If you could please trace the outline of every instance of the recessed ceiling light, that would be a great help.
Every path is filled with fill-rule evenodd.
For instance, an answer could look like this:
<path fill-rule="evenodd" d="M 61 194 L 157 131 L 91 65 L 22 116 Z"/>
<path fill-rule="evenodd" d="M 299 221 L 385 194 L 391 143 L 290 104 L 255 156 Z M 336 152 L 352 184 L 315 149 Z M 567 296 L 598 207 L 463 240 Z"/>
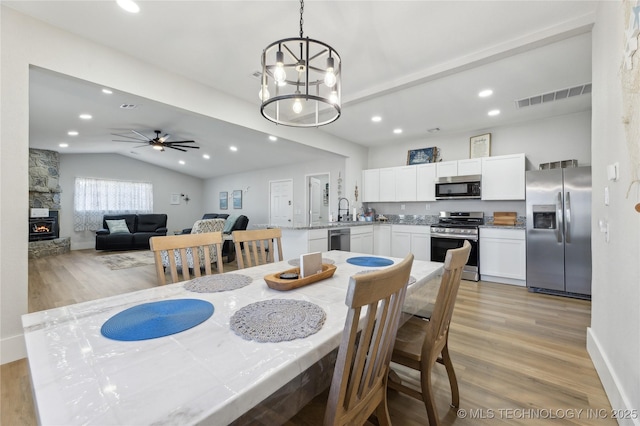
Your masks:
<path fill-rule="evenodd" d="M 380 122 L 382 120 L 381 116 L 373 116 L 371 119 L 372 122 Z"/>
<path fill-rule="evenodd" d="M 479 97 L 488 97 L 492 95 L 493 93 L 494 92 L 490 89 L 487 89 L 480 91 L 478 94 Z"/>
<path fill-rule="evenodd" d="M 203 154 L 202 158 L 203 157 L 205 159 L 210 159 L 210 155 L 207 154 Z"/>
<path fill-rule="evenodd" d="M 184 165 L 185 163 L 185 161 L 183 160 L 179 160 L 179 164 Z"/>
<path fill-rule="evenodd" d="M 79 134 L 78 131 L 69 131 L 68 134 L 70 136 L 77 136 Z"/>
<path fill-rule="evenodd" d="M 64 148 L 68 147 L 69 145 L 66 143 L 61 143 L 60 142 L 59 147 Z"/>
<path fill-rule="evenodd" d="M 88 114 L 80 114 L 79 117 L 81 119 L 87 120 L 92 119 L 92 115 Z"/>
<path fill-rule="evenodd" d="M 102 92 L 106 94 L 111 94 L 113 93 L 112 90 L 105 88 L 104 89 L 103 87 Z"/>
<path fill-rule="evenodd" d="M 278 138 L 272 135 L 270 135 L 269 138 L 270 141 L 274 142 L 278 140 Z"/>
<path fill-rule="evenodd" d="M 128 12 L 133 13 L 137 13 L 140 11 L 140 7 L 132 0 L 117 0 L 117 4 L 123 9 Z"/>
<path fill-rule="evenodd" d="M 234 146 L 230 146 L 229 149 L 234 152 L 235 152 L 239 149 L 238 148 Z"/>
<path fill-rule="evenodd" d="M 495 116 L 500 114 L 500 110 L 496 109 L 494 110 L 492 110 L 488 112 L 488 115 L 491 116 Z"/>
<path fill-rule="evenodd" d="M 400 134 L 404 131 L 400 128 L 397 128 L 393 130 L 393 133 L 396 134 Z"/>

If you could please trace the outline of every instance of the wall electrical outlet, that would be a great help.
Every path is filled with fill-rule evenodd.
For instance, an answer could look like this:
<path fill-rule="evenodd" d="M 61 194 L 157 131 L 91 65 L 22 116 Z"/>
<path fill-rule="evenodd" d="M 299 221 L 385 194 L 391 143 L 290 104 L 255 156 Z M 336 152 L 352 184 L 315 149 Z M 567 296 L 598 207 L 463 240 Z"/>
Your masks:
<path fill-rule="evenodd" d="M 400 209 L 401 210 L 405 210 L 405 204 L 401 204 Z"/>
<path fill-rule="evenodd" d="M 430 209 L 430 204 L 428 203 L 426 203 L 425 208 L 428 212 Z"/>

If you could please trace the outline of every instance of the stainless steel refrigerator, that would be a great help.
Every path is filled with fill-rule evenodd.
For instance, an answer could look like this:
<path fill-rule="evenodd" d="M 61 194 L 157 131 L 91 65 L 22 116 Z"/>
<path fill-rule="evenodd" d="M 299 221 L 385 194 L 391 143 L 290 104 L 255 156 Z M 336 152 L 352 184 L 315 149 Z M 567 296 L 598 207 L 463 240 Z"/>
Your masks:
<path fill-rule="evenodd" d="M 590 298 L 591 291 L 591 167 L 574 167 L 526 172 L 526 226 L 527 230 L 526 243 L 526 277 L 527 287 L 532 291 L 579 297 Z"/>

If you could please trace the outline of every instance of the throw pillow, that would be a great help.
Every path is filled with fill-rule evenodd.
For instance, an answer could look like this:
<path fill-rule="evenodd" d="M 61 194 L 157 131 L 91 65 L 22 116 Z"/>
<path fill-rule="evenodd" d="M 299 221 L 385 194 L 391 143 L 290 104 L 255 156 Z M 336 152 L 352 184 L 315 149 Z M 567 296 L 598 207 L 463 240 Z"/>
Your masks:
<path fill-rule="evenodd" d="M 118 220 L 106 220 L 107 225 L 111 234 L 126 233 L 130 233 L 130 232 L 127 226 L 125 219 L 120 219 Z"/>
<path fill-rule="evenodd" d="M 223 233 L 230 233 L 237 219 L 238 218 L 234 215 L 230 215 L 225 221 L 225 225 L 223 231 Z"/>

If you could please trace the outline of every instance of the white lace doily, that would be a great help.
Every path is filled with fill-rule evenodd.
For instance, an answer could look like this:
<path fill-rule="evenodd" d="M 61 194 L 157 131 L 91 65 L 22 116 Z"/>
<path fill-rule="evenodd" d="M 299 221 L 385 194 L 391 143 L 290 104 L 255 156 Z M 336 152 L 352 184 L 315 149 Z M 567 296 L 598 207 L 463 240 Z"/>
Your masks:
<path fill-rule="evenodd" d="M 299 267 L 300 265 L 300 260 L 299 258 L 296 258 L 288 260 L 288 264 L 295 267 Z M 326 258 L 322 258 L 322 263 L 325 264 L 333 264 L 336 262 L 332 259 Z"/>
<path fill-rule="evenodd" d="M 205 293 L 220 292 L 238 289 L 244 287 L 252 282 L 252 278 L 248 276 L 240 274 L 218 274 L 214 275 L 207 275 L 193 279 L 185 283 L 184 288 L 192 292 Z"/>
<path fill-rule="evenodd" d="M 274 342 L 287 341 L 306 337 L 315 333 L 321 329 L 326 319 L 326 314 L 322 308 L 312 303 L 304 301 L 287 299 L 271 299 L 250 304 L 238 310 L 230 319 L 230 327 L 233 331 L 244 339 L 262 342 Z"/>

